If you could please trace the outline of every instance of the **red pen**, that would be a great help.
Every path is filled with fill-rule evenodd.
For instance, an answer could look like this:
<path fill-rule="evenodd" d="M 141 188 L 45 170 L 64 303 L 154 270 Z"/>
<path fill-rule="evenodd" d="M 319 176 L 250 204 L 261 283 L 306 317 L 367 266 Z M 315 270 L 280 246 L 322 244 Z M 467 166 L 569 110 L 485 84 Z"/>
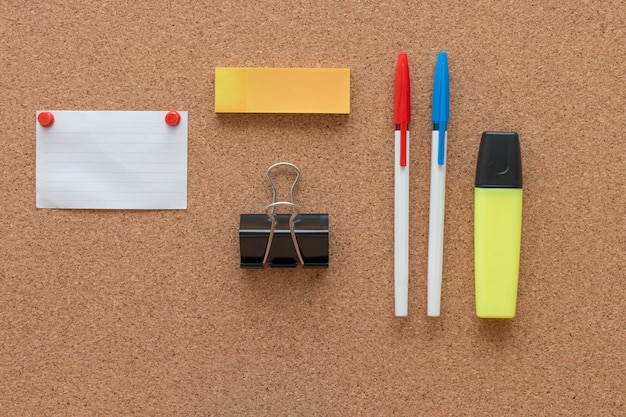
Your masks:
<path fill-rule="evenodd" d="M 409 261 L 409 160 L 410 138 L 409 128 L 410 118 L 410 81 L 407 54 L 401 53 L 398 57 L 395 85 L 395 99 L 394 114 L 395 132 L 394 195 L 394 274 L 395 316 L 408 316 L 408 283 Z"/>

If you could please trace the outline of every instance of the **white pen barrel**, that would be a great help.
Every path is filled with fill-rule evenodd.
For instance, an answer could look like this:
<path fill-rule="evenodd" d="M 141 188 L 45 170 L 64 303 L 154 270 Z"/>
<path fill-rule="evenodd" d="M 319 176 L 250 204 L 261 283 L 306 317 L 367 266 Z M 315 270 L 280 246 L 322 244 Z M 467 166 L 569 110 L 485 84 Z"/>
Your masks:
<path fill-rule="evenodd" d="M 394 217 L 394 279 L 395 301 L 395 316 L 407 316 L 408 312 L 408 285 L 409 263 L 409 148 L 409 131 L 406 132 L 406 166 L 400 167 L 401 140 L 399 131 L 395 131 L 395 167 L 394 178 L 395 182 Z"/>
<path fill-rule="evenodd" d="M 447 155 L 446 156 L 447 140 L 447 132 L 445 133 L 444 150 L 444 165 L 438 165 L 438 154 L 439 132 L 433 130 L 432 135 L 431 182 L 430 190 L 429 229 L 428 264 L 428 272 L 427 277 L 428 283 L 427 312 L 428 316 L 440 316 L 441 289 L 442 283 L 443 241 L 444 229 L 445 199 L 445 186 Z"/>

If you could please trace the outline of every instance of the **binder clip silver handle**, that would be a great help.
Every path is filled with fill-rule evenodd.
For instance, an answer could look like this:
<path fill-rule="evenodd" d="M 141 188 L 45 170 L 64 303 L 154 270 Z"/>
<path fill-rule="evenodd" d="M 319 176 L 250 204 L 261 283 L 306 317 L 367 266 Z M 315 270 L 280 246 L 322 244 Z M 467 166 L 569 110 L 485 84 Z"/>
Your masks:
<path fill-rule="evenodd" d="M 298 258 L 299 264 L 303 265 L 303 260 L 296 236 L 295 232 L 294 221 L 299 212 L 297 206 L 294 202 L 294 190 L 300 176 L 300 169 L 294 164 L 287 162 L 280 162 L 270 166 L 265 172 L 272 189 L 272 203 L 266 207 L 266 213 L 271 220 L 271 224 L 269 237 L 263 261 L 263 266 L 267 266 L 267 261 L 273 240 L 276 224 L 276 219 L 274 215 L 276 206 L 288 206 L 292 208 L 292 214 L 289 220 L 289 226 L 292 239 Z M 284 166 L 292 168 L 296 171 L 296 175 L 289 192 L 290 200 L 289 202 L 277 202 L 277 189 L 271 174 L 274 169 Z"/>
<path fill-rule="evenodd" d="M 289 227 L 293 243 L 298 259 L 300 265 L 304 264 L 303 258 L 300 250 L 295 231 L 294 222 L 296 217 L 299 213 L 297 206 L 291 202 L 274 202 L 266 207 L 266 213 L 271 220 L 270 232 L 266 249 L 263 261 L 263 266 L 267 266 L 267 260 L 269 255 L 273 240 L 276 224 L 276 220 L 274 214 L 275 207 L 284 205 L 292 207 L 292 214 L 289 219 Z"/>
<path fill-rule="evenodd" d="M 293 168 L 296 172 L 296 176 L 292 185 L 290 189 L 290 199 L 289 203 L 295 208 L 294 197 L 294 190 L 297 183 L 300 177 L 300 169 L 295 165 L 291 163 L 287 162 L 280 162 L 275 164 L 274 164 L 267 169 L 266 174 L 272 188 L 272 204 L 276 203 L 277 189 L 275 184 L 271 175 L 272 170 L 278 167 L 283 166 Z M 271 209 L 273 215 L 275 206 L 274 205 Z"/>

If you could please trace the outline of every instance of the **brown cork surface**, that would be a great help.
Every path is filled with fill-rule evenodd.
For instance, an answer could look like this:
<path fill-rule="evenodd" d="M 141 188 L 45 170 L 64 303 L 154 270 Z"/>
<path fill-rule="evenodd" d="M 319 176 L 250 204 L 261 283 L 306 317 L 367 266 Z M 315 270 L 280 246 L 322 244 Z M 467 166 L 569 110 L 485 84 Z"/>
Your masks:
<path fill-rule="evenodd" d="M 623 1 L 493 2 L 484 0 L 451 2 L 363 1 L 165 1 L 2 1 L 0 10 L 0 416 L 144 415 L 149 416 L 454 416 L 625 416 L 626 306 L 626 160 L 626 6 Z M 187 211 L 35 210 L 35 111 L 39 109 L 94 110 L 189 110 L 189 182 Z M 473 180 L 480 133 L 486 130 L 518 131 L 522 145 L 525 189 L 518 315 L 511 321 L 486 321 L 475 318 L 473 294 Z M 331 265 L 328 270 L 239 270 L 238 214 L 260 213 L 272 197 L 263 172 L 269 165 L 285 159 L 303 169 L 295 197 L 305 212 L 329 212 Z M 351 68 L 351 115 L 216 115 L 212 104 L 215 66 Z M 442 317 L 426 318 L 426 277 L 430 148 L 430 98 L 437 51 L 448 51 L 451 85 Z M 412 80 L 411 239 L 409 318 L 393 317 L 393 83 L 398 52 L 408 52 Z"/>

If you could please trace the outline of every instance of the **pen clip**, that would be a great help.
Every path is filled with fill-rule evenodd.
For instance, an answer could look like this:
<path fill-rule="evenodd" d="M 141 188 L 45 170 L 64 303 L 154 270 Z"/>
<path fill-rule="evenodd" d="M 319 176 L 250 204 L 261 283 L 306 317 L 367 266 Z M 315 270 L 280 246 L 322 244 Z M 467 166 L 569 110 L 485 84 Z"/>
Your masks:
<path fill-rule="evenodd" d="M 438 137 L 438 165 L 444 165 L 445 161 L 445 144 L 446 126 L 446 122 L 439 122 Z"/>
<path fill-rule="evenodd" d="M 401 124 L 400 133 L 400 159 L 399 163 L 401 167 L 405 167 L 407 163 L 407 131 L 408 129 L 406 124 Z"/>

